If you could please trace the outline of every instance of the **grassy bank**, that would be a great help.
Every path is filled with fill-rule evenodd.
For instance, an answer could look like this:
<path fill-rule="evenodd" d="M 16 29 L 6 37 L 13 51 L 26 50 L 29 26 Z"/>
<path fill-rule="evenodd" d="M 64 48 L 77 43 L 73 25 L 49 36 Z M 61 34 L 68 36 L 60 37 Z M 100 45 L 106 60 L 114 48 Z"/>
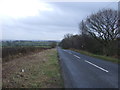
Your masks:
<path fill-rule="evenodd" d="M 3 64 L 3 87 L 7 87 L 20 88 L 62 88 L 63 86 L 63 84 L 60 72 L 60 67 L 58 61 L 57 53 L 56 49 L 47 49 L 49 50 L 45 50 L 39 53 L 35 53 L 35 54 L 20 58 L 15 60 L 11 60 L 10 62 L 7 62 Z M 8 67 L 9 69 L 9 70 L 7 69 Z M 21 71 L 23 70 L 24 72 Z"/>
<path fill-rule="evenodd" d="M 120 63 L 120 60 L 119 60 L 115 58 L 110 57 L 101 55 L 98 55 L 85 51 L 74 49 L 70 49 L 72 50 L 80 53 L 83 54 L 93 57 L 98 58 L 104 60 L 110 61 L 116 63 Z"/>

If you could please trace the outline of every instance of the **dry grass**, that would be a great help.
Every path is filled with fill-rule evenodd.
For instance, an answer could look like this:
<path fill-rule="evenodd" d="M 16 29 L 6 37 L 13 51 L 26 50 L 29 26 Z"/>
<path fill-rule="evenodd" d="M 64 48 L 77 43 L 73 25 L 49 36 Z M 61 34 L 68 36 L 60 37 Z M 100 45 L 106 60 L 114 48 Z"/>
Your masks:
<path fill-rule="evenodd" d="M 62 82 L 61 76 L 60 74 L 60 70 L 58 62 L 57 53 L 56 49 L 49 49 L 41 52 L 30 55 L 16 59 L 10 61 L 5 63 L 3 63 L 3 81 L 3 87 L 5 88 L 9 87 L 10 88 L 59 88 L 63 87 Z"/>

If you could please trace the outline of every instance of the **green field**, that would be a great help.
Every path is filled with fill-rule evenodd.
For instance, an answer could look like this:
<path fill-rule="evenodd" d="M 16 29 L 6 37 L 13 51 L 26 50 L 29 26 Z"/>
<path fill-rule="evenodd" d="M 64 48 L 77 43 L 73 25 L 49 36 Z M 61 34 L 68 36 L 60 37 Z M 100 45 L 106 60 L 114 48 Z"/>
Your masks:
<path fill-rule="evenodd" d="M 0 42 L 0 46 L 5 47 L 32 47 L 30 46 L 35 47 L 49 47 L 54 43 L 58 43 L 55 41 L 35 41 L 21 40 L 9 41 L 11 40 L 7 41 L 2 41 Z"/>

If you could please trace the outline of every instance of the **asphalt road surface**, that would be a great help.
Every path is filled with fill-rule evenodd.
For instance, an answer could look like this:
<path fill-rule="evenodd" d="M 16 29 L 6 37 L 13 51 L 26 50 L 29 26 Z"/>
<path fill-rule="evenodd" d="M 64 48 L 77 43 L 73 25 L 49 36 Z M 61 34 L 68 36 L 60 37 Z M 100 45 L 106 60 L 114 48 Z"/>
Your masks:
<path fill-rule="evenodd" d="M 59 54 L 60 60 L 62 71 L 63 78 L 64 80 L 65 88 L 118 88 L 118 64 L 114 64 L 114 63 L 102 60 L 87 56 L 88 55 L 84 55 L 70 50 L 66 50 L 64 49 L 58 48 L 58 52 Z"/>

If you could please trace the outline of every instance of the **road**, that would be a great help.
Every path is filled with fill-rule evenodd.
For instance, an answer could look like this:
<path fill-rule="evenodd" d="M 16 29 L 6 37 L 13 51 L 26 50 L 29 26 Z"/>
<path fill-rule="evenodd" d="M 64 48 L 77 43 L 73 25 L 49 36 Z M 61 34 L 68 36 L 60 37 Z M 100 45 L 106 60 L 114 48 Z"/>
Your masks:
<path fill-rule="evenodd" d="M 114 64 L 114 63 L 98 59 L 81 54 L 70 50 L 66 50 L 64 49 L 58 48 L 58 52 L 60 59 L 61 66 L 62 70 L 63 79 L 64 79 L 65 88 L 118 88 L 118 64 Z"/>

